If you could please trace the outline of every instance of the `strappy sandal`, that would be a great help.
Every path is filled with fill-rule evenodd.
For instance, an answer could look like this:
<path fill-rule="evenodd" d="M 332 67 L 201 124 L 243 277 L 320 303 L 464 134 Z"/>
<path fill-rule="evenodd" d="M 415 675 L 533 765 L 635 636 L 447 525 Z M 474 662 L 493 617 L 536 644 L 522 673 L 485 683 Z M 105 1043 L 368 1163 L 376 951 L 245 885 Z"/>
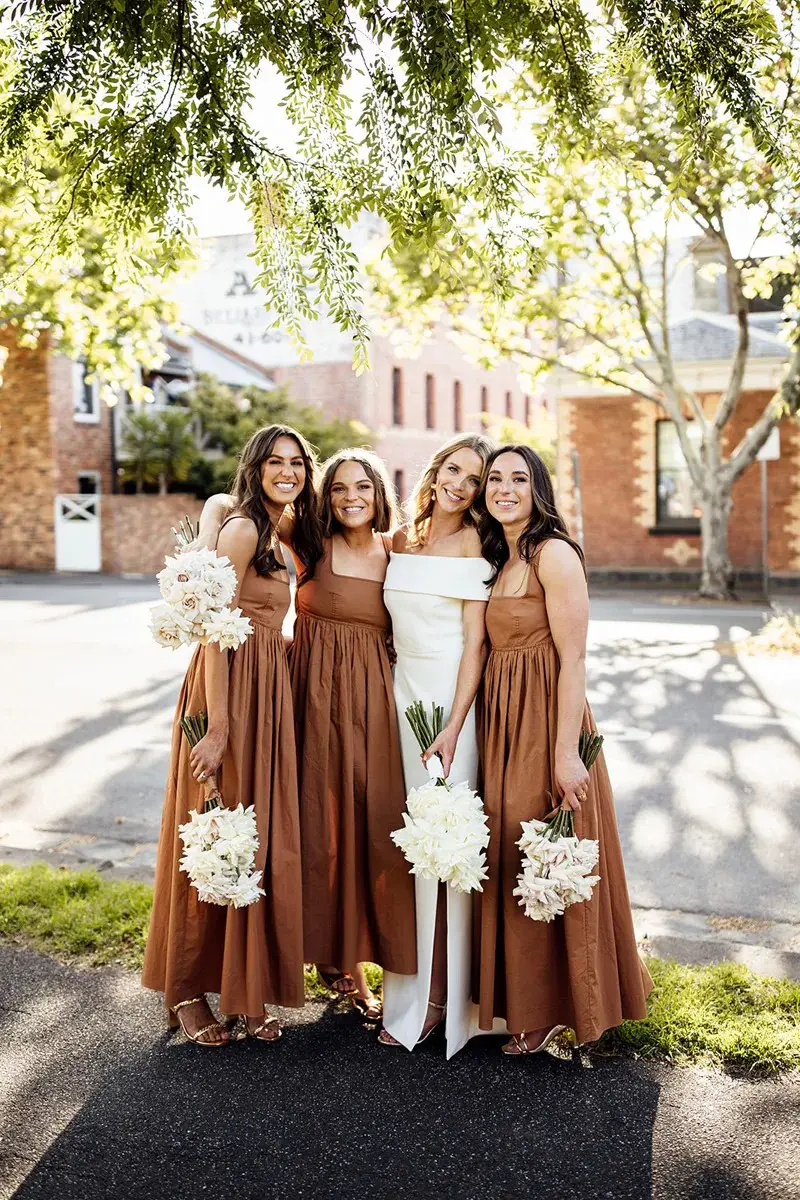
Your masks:
<path fill-rule="evenodd" d="M 354 994 L 349 997 L 352 1006 L 364 1020 L 371 1021 L 377 1021 L 381 1019 L 383 1015 L 383 1010 L 382 1001 L 374 996 L 367 998 L 362 997 L 358 994 Z"/>
<path fill-rule="evenodd" d="M 180 1028 L 189 1042 L 202 1046 L 213 1047 L 223 1046 L 229 1043 L 230 1037 L 215 1041 L 203 1040 L 205 1035 L 217 1029 L 228 1033 L 228 1025 L 224 1022 L 215 1020 L 192 1034 L 187 1029 L 180 1015 L 180 1010 L 207 1000 L 205 995 L 200 995 L 178 1003 L 170 1008 L 170 1028 Z"/>
<path fill-rule="evenodd" d="M 441 1027 L 445 1019 L 447 1004 L 442 1005 L 429 1001 L 428 1008 L 433 1008 L 442 1013 L 442 1015 L 418 1040 L 415 1045 L 419 1046 L 437 1029 Z M 377 1040 L 381 1046 L 398 1047 L 404 1045 L 396 1039 L 384 1028 L 379 1032 Z"/>
<path fill-rule="evenodd" d="M 257 1019 L 241 1014 L 231 1018 L 232 1028 L 231 1036 L 234 1041 L 243 1041 L 249 1038 L 261 1042 L 274 1042 L 280 1039 L 282 1032 L 277 1017 L 265 1014 L 263 1020 L 251 1030 L 250 1022 Z M 262 1036 L 273 1024 L 278 1031 L 273 1036 Z"/>
<path fill-rule="evenodd" d="M 543 1052 L 567 1027 L 563 1025 L 556 1025 L 549 1030 L 539 1044 L 535 1047 L 528 1047 L 524 1031 L 521 1035 L 512 1035 L 511 1044 L 507 1043 L 501 1047 L 501 1052 L 507 1056 L 519 1056 L 527 1054 L 537 1054 Z M 508 1048 L 510 1044 L 515 1048 Z"/>
<path fill-rule="evenodd" d="M 328 989 L 337 997 L 351 997 L 357 993 L 357 987 L 352 975 L 348 972 L 332 971 L 326 971 L 317 965 L 316 969 L 318 975 Z"/>

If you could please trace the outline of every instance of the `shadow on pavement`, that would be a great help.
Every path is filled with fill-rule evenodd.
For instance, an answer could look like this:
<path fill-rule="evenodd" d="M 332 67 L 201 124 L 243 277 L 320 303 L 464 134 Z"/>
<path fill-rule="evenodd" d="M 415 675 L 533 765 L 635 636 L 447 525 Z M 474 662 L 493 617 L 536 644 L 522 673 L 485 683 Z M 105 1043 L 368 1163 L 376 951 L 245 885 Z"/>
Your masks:
<path fill-rule="evenodd" d="M 719 656 L 712 641 L 686 644 L 628 639 L 592 648 L 589 671 L 593 708 L 599 730 L 607 734 L 612 783 L 618 777 L 617 808 L 633 905 L 712 914 L 762 916 L 772 920 L 796 920 L 800 899 L 795 863 L 800 841 L 795 783 L 800 771 L 800 744 L 744 664 L 732 656 Z M 764 775 L 774 781 L 767 798 L 760 794 Z"/>
<path fill-rule="evenodd" d="M 14 1195 L 20 1200 L 57 1196 L 66 1200 L 118 1195 L 127 1199 L 200 1196 L 249 1198 L 378 1196 L 519 1197 L 651 1196 L 651 1145 L 659 1088 L 643 1071 L 619 1071 L 613 1063 L 594 1070 L 544 1056 L 521 1063 L 500 1059 L 498 1039 L 482 1039 L 446 1065 L 441 1043 L 413 1054 L 377 1048 L 374 1037 L 351 1016 L 326 1009 L 320 1018 L 289 1029 L 278 1046 L 261 1047 L 248 1043 L 217 1051 L 157 1042 L 152 1050 L 111 1071 Z"/>

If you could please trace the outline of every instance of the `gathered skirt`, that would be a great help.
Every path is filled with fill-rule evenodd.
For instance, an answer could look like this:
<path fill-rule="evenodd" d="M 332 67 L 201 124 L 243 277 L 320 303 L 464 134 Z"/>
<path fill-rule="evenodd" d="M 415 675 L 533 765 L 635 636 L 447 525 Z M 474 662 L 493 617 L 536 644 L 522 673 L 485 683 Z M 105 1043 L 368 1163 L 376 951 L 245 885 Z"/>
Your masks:
<path fill-rule="evenodd" d="M 259 839 L 256 868 L 263 871 L 262 884 L 266 894 L 254 904 L 238 910 L 202 902 L 178 864 L 183 849 L 177 829 L 202 802 L 201 785 L 192 777 L 188 744 L 177 723 L 181 716 L 205 710 L 205 648 L 199 647 L 192 660 L 179 696 L 158 852 L 152 917 L 143 970 L 144 985 L 163 992 L 168 1006 L 205 992 L 220 992 L 221 1011 L 259 1017 L 268 1004 L 298 1007 L 304 1004 L 300 838 L 293 714 L 286 656 L 281 633 L 254 621 L 254 634 L 229 657 L 229 739 L 218 778 L 225 806 L 254 805 Z"/>
<path fill-rule="evenodd" d="M 290 661 L 297 744 L 303 872 L 303 919 L 305 960 L 351 970 L 358 962 L 371 961 L 399 974 L 414 974 L 416 967 L 414 886 L 406 860 L 389 835 L 404 824 L 405 790 L 390 665 L 381 628 L 300 614 L 297 619 Z"/>
<path fill-rule="evenodd" d="M 576 835 L 599 840 L 598 882 L 589 901 L 573 905 L 550 924 L 527 918 L 512 893 L 521 868 L 520 821 L 543 818 L 554 808 L 559 659 L 551 637 L 536 644 L 516 649 L 493 650 L 488 660 L 479 712 L 479 742 L 482 754 L 482 794 L 492 833 L 488 851 L 488 877 L 476 899 L 476 941 L 474 993 L 479 1004 L 481 1029 L 490 1029 L 494 1018 L 503 1017 L 514 1034 L 562 1023 L 574 1029 L 580 1043 L 592 1041 L 624 1019 L 643 1019 L 652 982 L 638 955 L 610 783 L 602 752 L 591 769 L 588 796 L 576 816 Z M 583 728 L 594 728 L 587 704 Z"/>

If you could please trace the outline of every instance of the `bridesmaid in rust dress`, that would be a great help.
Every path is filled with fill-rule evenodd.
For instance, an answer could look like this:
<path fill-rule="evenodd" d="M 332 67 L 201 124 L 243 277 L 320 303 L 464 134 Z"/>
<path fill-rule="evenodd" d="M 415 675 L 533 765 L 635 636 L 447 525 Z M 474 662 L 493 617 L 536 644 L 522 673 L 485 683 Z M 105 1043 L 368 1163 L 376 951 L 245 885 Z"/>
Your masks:
<path fill-rule="evenodd" d="M 652 982 L 637 953 L 611 789 L 602 753 L 588 773 L 577 752 L 580 730 L 594 727 L 585 696 L 584 656 L 588 618 L 588 598 L 582 551 L 569 537 L 557 509 L 547 466 L 528 446 L 510 446 L 493 453 L 485 472 L 482 534 L 485 557 L 492 563 L 494 588 L 487 610 L 487 627 L 492 647 L 485 674 L 480 719 L 483 797 L 491 828 L 487 881 L 477 903 L 480 1027 L 489 1030 L 496 1017 L 505 1017 L 512 1038 L 502 1049 L 508 1054 L 538 1053 L 566 1026 L 575 1030 L 579 1043 L 591 1041 L 624 1019 L 643 1019 Z M 576 836 L 599 839 L 599 881 L 590 900 L 573 906 L 549 924 L 526 918 L 512 893 L 521 867 L 520 821 L 543 818 L 559 803 L 576 811 Z"/>
<path fill-rule="evenodd" d="M 322 540 L 318 555 L 299 576 L 296 600 L 297 616 L 290 661 L 297 743 L 303 867 L 304 954 L 335 992 L 348 996 L 365 1018 L 379 1019 L 382 1008 L 370 989 L 361 964 L 372 961 L 399 975 L 416 972 L 415 890 L 406 860 L 390 838 L 391 831 L 401 827 L 405 803 L 402 762 L 387 642 L 391 622 L 383 601 L 383 585 L 391 544 L 389 532 L 396 511 L 384 465 L 374 454 L 361 449 L 341 451 L 325 464 L 319 493 Z"/>
<path fill-rule="evenodd" d="M 153 910 L 143 972 L 144 985 L 163 992 L 174 1027 L 179 1021 L 190 1041 L 217 1047 L 231 1039 L 227 1026 L 213 1017 L 205 993 L 218 992 L 223 1013 L 243 1015 L 245 1032 L 262 1041 L 275 1041 L 281 1032 L 276 1019 L 267 1013 L 267 1004 L 300 1007 L 304 1002 L 300 837 L 292 699 L 281 625 L 290 605 L 289 577 L 273 531 L 289 503 L 303 529 L 315 518 L 313 454 L 299 434 L 287 427 L 272 426 L 255 433 L 243 450 L 234 488 L 234 512 L 219 531 L 218 550 L 232 561 L 240 585 L 234 602 L 252 622 L 254 633 L 234 652 L 199 646 L 191 662 L 178 702 L 178 714 L 208 712 L 208 733 L 191 752 L 176 723 L 157 862 Z M 247 908 L 220 907 L 200 901 L 186 874 L 177 868 L 181 850 L 178 828 L 217 782 L 226 806 L 254 804 L 260 844 L 255 867 L 263 871 L 264 896 Z"/>

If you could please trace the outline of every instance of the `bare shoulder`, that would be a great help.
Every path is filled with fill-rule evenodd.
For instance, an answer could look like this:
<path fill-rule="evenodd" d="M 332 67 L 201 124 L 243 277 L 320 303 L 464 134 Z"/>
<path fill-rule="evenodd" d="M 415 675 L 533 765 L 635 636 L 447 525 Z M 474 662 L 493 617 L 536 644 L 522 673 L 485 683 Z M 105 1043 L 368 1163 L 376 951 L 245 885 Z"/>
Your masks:
<path fill-rule="evenodd" d="M 223 519 L 232 512 L 234 504 L 234 500 L 233 496 L 227 493 L 217 493 L 207 499 L 204 506 L 204 512 L 211 512 Z"/>
<path fill-rule="evenodd" d="M 542 548 L 539 558 L 539 574 L 545 584 L 561 581 L 572 583 L 578 581 L 585 587 L 585 574 L 579 555 L 573 546 L 560 538 L 553 537 L 547 540 Z"/>
<path fill-rule="evenodd" d="M 460 546 L 460 552 L 462 557 L 478 558 L 482 556 L 482 544 L 477 529 L 472 526 L 465 526 L 461 533 Z"/>
<path fill-rule="evenodd" d="M 248 553 L 252 556 L 255 551 L 258 541 L 258 530 L 254 521 L 247 516 L 234 514 L 226 522 L 219 535 L 218 544 L 218 549 L 223 553 L 238 557 Z"/>
<path fill-rule="evenodd" d="M 409 525 L 404 525 L 394 531 L 392 538 L 392 551 L 396 553 L 403 553 L 406 549 L 408 538 Z"/>

